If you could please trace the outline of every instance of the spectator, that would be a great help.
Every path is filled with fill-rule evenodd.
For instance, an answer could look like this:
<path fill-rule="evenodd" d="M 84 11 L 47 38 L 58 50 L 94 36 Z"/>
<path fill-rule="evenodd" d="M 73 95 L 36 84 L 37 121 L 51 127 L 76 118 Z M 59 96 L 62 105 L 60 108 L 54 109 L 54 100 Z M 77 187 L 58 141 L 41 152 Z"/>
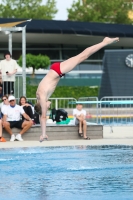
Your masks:
<path fill-rule="evenodd" d="M 77 108 L 73 110 L 73 116 L 75 117 L 74 121 L 75 119 L 75 125 L 79 125 L 79 136 L 83 137 L 85 139 L 91 139 L 86 136 L 87 127 L 86 118 L 85 120 L 86 116 L 86 112 L 83 108 L 82 104 L 77 104 L 76 107 Z"/>
<path fill-rule="evenodd" d="M 14 94 L 14 89 L 15 75 L 17 71 L 18 67 L 18 66 L 17 62 L 13 59 L 12 60 L 11 55 L 9 51 L 7 51 L 4 53 L 4 57 L 5 59 L 0 62 L 0 70 L 2 74 L 3 86 L 3 91 L 4 95 Z"/>
<path fill-rule="evenodd" d="M 34 119 L 33 111 L 32 106 L 31 104 L 27 103 L 26 97 L 25 96 L 21 96 L 19 101 L 19 105 L 22 107 L 23 107 L 24 110 L 27 115 L 32 119 L 33 123 L 34 124 L 35 124 Z M 22 118 L 23 119 L 24 119 L 23 115 Z"/>
<path fill-rule="evenodd" d="M 6 141 L 4 137 L 2 137 L 2 125 L 1 114 L 0 116 L 0 142 L 6 142 Z"/>
<path fill-rule="evenodd" d="M 1 116 L 3 117 L 4 110 L 6 109 L 9 104 L 8 97 L 7 95 L 4 95 L 2 98 L 1 111 Z"/>
<path fill-rule="evenodd" d="M 23 141 L 22 136 L 21 138 L 22 134 L 23 134 L 31 127 L 33 123 L 32 123 L 31 119 L 24 111 L 22 107 L 16 104 L 16 101 L 14 96 L 9 96 L 8 101 L 9 101 L 9 105 L 7 107 L 4 111 L 3 116 L 4 114 L 3 119 L 3 126 L 7 132 L 11 135 L 11 137 L 10 141 L 14 141 L 16 139 L 19 141 Z M 19 129 L 22 129 L 18 135 L 17 133 L 16 137 L 12 132 L 12 128 L 15 127 Z M 26 120 L 21 120 L 21 113 L 23 116 Z M 27 120 L 29 121 L 26 121 Z"/>

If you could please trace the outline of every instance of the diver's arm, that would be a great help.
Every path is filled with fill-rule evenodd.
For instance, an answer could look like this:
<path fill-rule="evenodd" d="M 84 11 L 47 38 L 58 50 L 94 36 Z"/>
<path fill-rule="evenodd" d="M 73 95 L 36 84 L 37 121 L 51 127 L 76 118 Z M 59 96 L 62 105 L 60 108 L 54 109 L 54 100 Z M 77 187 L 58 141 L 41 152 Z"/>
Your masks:
<path fill-rule="evenodd" d="M 48 110 L 47 105 L 46 98 L 41 95 L 39 99 L 39 102 L 41 106 L 42 112 L 42 114 L 40 116 L 40 121 L 42 132 L 42 136 L 45 137 L 46 137 L 46 127 L 47 113 L 47 108 Z"/>

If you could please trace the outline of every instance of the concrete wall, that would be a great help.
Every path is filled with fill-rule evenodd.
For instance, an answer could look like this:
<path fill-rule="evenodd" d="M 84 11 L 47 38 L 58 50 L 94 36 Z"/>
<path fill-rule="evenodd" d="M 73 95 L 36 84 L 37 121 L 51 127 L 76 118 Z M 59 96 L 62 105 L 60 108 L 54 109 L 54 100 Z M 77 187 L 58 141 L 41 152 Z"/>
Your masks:
<path fill-rule="evenodd" d="M 106 96 L 133 96 L 133 91 L 132 87 L 133 83 L 133 68 L 132 66 L 130 67 L 127 66 L 125 61 L 127 56 L 132 54 L 133 53 L 133 49 L 121 49 L 117 50 L 105 50 L 103 66 L 103 72 L 102 76 L 101 85 L 99 93 L 99 99 Z"/>
<path fill-rule="evenodd" d="M 48 125 L 47 128 L 47 134 L 49 138 L 49 140 L 70 140 L 81 139 L 78 135 L 78 128 L 77 126 L 69 125 Z M 89 139 L 99 139 L 103 138 L 103 126 L 101 125 L 90 125 L 88 126 L 87 127 L 87 136 L 91 138 Z M 41 130 L 40 126 L 34 126 L 28 130 L 25 134 L 23 134 L 22 138 L 26 141 L 38 141 L 41 134 Z M 3 137 L 8 141 L 10 140 L 10 136 L 4 129 L 3 131 Z M 20 130 L 16 128 L 13 128 L 13 132 L 16 136 L 18 134 Z"/>

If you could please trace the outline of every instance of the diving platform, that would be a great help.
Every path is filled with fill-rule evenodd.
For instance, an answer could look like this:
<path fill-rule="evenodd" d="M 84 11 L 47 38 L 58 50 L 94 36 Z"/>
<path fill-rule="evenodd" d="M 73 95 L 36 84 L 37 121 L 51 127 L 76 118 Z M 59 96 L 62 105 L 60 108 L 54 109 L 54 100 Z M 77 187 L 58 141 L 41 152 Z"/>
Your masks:
<path fill-rule="evenodd" d="M 52 124 L 47 124 L 46 133 L 47 131 L 48 139 L 51 140 L 77 140 L 82 139 L 78 134 L 78 126 L 72 125 L 68 125 L 60 124 L 62 125 Z M 22 135 L 22 138 L 26 141 L 38 141 L 41 134 L 41 129 L 40 125 L 33 125 L 28 131 Z M 89 124 L 91 125 L 87 125 L 87 136 L 91 139 L 102 139 L 103 137 L 103 126 L 101 125 Z M 10 140 L 10 136 L 3 128 L 3 137 L 8 141 Z M 12 128 L 13 132 L 16 136 L 20 131 L 20 129 L 14 128 L 13 129 Z"/>

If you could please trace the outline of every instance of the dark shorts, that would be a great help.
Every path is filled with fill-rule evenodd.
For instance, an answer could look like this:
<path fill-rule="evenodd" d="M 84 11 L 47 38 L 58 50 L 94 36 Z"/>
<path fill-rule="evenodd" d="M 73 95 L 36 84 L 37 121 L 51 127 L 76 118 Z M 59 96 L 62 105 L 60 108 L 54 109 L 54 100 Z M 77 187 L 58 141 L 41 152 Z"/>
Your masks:
<path fill-rule="evenodd" d="M 10 124 L 10 128 L 15 128 L 13 127 L 20 129 L 22 129 L 22 125 L 24 121 L 22 120 L 18 121 L 8 121 Z"/>
<path fill-rule="evenodd" d="M 50 68 L 51 69 L 55 71 L 60 77 L 65 76 L 65 74 L 62 74 L 60 70 L 60 63 L 58 61 L 57 63 L 53 63 Z"/>
<path fill-rule="evenodd" d="M 78 125 L 79 123 L 79 121 L 76 117 L 75 121 L 75 125 Z"/>

